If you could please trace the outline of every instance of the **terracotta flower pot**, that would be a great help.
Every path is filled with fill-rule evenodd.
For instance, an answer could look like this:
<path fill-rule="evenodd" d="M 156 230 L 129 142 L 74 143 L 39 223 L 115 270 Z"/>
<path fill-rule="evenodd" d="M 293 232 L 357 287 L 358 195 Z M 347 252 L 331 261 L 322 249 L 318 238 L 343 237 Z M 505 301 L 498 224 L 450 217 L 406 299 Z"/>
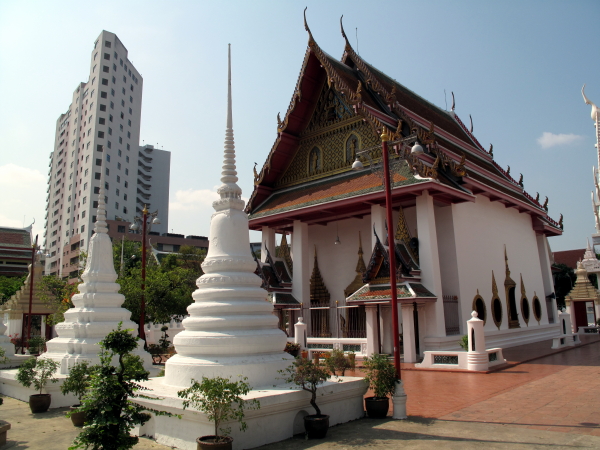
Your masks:
<path fill-rule="evenodd" d="M 51 403 L 51 394 L 33 394 L 35 395 L 30 395 L 29 399 L 29 403 L 30 409 L 32 413 L 42 413 L 48 410 Z"/>
<path fill-rule="evenodd" d="M 309 439 L 321 439 L 325 438 L 329 427 L 329 415 L 306 415 L 304 419 L 305 430 Z"/>
<path fill-rule="evenodd" d="M 301 358 L 304 359 L 308 359 L 308 356 L 309 352 L 305 350 L 304 350 L 300 352 L 301 354 Z"/>
<path fill-rule="evenodd" d="M 86 420 L 86 413 L 83 411 L 79 412 L 73 412 L 70 416 L 70 418 L 72 422 L 75 427 L 83 427 Z M 75 411 L 82 405 L 74 405 L 70 407 L 70 411 Z"/>
<path fill-rule="evenodd" d="M 197 445 L 197 450 L 232 450 L 232 446 L 233 438 L 226 436 L 219 436 L 223 440 L 220 442 L 215 442 L 217 436 L 211 435 L 203 436 L 196 439 Z"/>
<path fill-rule="evenodd" d="M 389 397 L 369 397 L 365 399 L 365 404 L 368 417 L 372 418 L 381 419 L 386 418 L 389 408 Z"/>

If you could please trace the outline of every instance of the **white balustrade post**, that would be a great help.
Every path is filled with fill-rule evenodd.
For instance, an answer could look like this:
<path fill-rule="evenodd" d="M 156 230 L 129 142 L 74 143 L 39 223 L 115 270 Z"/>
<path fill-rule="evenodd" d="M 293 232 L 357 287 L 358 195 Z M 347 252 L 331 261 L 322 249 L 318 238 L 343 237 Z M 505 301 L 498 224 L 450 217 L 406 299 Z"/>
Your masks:
<path fill-rule="evenodd" d="M 307 325 L 303 321 L 303 317 L 299 317 L 298 322 L 294 325 L 295 331 L 294 342 L 301 345 L 301 350 L 305 350 L 307 347 Z"/>
<path fill-rule="evenodd" d="M 477 371 L 487 371 L 489 367 L 489 358 L 486 350 L 485 337 L 483 327 L 483 321 L 477 317 L 478 313 L 474 310 L 471 314 L 472 318 L 467 321 L 468 339 L 467 369 Z"/>

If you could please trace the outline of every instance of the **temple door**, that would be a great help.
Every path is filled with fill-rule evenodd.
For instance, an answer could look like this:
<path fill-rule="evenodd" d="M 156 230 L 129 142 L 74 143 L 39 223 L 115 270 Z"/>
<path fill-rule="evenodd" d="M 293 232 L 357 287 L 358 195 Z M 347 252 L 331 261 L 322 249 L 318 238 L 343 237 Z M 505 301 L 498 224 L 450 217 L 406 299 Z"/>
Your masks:
<path fill-rule="evenodd" d="M 588 326 L 588 323 L 586 307 L 586 302 L 582 301 L 573 301 L 575 329 L 578 333 L 579 327 Z"/>

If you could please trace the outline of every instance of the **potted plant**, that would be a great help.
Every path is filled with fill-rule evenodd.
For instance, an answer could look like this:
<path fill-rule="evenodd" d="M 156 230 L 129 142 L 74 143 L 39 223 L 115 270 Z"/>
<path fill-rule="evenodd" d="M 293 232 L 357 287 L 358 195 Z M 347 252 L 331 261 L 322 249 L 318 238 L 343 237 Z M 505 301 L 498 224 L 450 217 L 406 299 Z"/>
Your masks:
<path fill-rule="evenodd" d="M 244 420 L 244 409 L 256 409 L 260 408 L 259 400 L 245 400 L 240 396 L 248 394 L 251 389 L 245 378 L 235 381 L 227 378 L 217 377 L 211 378 L 203 377 L 201 383 L 193 379 L 190 387 L 178 392 L 179 397 L 184 398 L 183 405 L 184 409 L 191 407 L 206 414 L 209 420 L 214 423 L 214 435 L 200 436 L 196 441 L 198 450 L 231 450 L 233 439 L 229 435 L 231 427 L 222 428 L 221 424 L 226 421 L 233 420 L 239 422 L 241 432 L 245 431 L 247 426 Z"/>
<path fill-rule="evenodd" d="M 40 393 L 29 396 L 29 405 L 32 413 L 39 413 L 48 411 L 51 402 L 51 395 L 42 393 L 48 382 L 56 383 L 59 379 L 52 376 L 59 367 L 59 362 L 45 358 L 41 358 L 31 357 L 24 362 L 18 369 L 16 378 L 19 383 L 28 388 L 33 385 L 34 389 Z"/>
<path fill-rule="evenodd" d="M 378 354 L 374 354 L 370 357 L 366 357 L 363 362 L 364 370 L 366 374 L 365 381 L 369 384 L 369 388 L 374 392 L 374 397 L 365 398 L 365 403 L 368 416 L 372 418 L 386 418 L 389 408 L 389 400 L 388 395 L 394 395 L 396 382 L 397 381 L 395 368 L 386 355 Z"/>
<path fill-rule="evenodd" d="M 308 438 L 321 439 L 326 436 L 329 425 L 329 416 L 322 414 L 320 409 L 316 403 L 317 390 L 319 386 L 332 377 L 326 368 L 315 364 L 310 360 L 302 358 L 297 358 L 294 363 L 280 373 L 284 375 L 284 380 L 289 383 L 293 383 L 311 394 L 310 404 L 315 410 L 316 414 L 312 415 L 308 415 L 304 417 L 305 430 Z"/>
<path fill-rule="evenodd" d="M 463 335 L 460 341 L 457 342 L 464 351 L 468 351 L 468 335 Z"/>
<path fill-rule="evenodd" d="M 333 375 L 337 375 L 344 376 L 346 370 L 353 368 L 353 365 L 342 350 L 337 349 L 333 349 L 329 357 L 325 359 L 325 364 Z"/>
<path fill-rule="evenodd" d="M 74 426 L 78 427 L 82 427 L 85 422 L 86 416 L 85 412 L 78 410 L 81 405 L 83 396 L 89 387 L 91 375 L 94 368 L 89 362 L 84 360 L 75 364 L 70 370 L 68 375 L 60 389 L 63 395 L 73 393 L 79 400 L 78 404 L 71 406 L 68 416 L 71 420 Z"/>
<path fill-rule="evenodd" d="M 300 344 L 287 341 L 286 344 L 284 351 L 288 353 L 294 357 L 297 357 L 300 351 Z"/>

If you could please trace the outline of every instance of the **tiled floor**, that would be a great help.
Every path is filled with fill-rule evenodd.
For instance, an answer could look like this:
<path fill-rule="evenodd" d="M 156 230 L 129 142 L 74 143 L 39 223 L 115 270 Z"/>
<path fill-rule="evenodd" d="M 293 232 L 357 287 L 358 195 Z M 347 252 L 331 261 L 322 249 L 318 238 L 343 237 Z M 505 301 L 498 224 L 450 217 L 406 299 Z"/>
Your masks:
<path fill-rule="evenodd" d="M 600 436 L 600 339 L 585 336 L 583 346 L 556 353 L 550 349 L 550 341 L 505 350 L 507 362 L 519 364 L 497 372 L 485 374 L 407 370 L 402 375 L 408 397 L 407 410 L 409 415 L 451 421 L 483 422 L 504 424 L 544 430 L 566 431 Z M 543 353 L 550 354 L 542 358 L 530 360 Z"/>

